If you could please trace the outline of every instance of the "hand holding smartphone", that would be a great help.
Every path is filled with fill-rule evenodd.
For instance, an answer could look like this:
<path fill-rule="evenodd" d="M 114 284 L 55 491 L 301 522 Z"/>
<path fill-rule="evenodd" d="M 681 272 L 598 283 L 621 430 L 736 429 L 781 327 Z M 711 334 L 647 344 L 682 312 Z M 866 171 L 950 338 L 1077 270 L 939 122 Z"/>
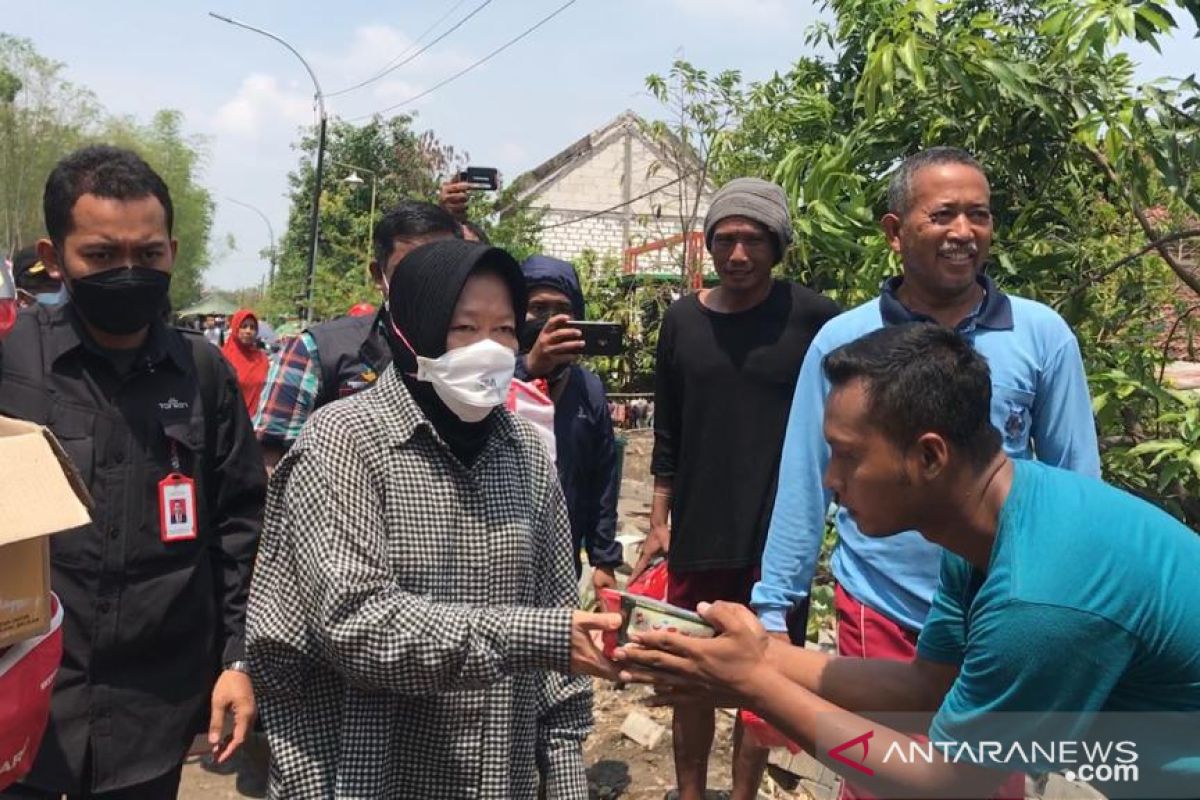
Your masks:
<path fill-rule="evenodd" d="M 456 176 L 456 182 L 468 184 L 471 191 L 496 191 L 499 187 L 498 169 L 489 167 L 468 167 Z"/>

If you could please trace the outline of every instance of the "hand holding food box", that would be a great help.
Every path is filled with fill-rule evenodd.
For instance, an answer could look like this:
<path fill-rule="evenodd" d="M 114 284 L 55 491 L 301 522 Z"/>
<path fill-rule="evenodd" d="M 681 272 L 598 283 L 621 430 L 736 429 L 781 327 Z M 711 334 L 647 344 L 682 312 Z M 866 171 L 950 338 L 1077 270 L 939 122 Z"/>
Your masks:
<path fill-rule="evenodd" d="M 622 614 L 623 623 L 617 631 L 604 633 L 604 654 L 611 658 L 614 650 L 632 640 L 632 636 L 639 633 L 666 632 L 699 638 L 714 638 L 716 630 L 694 612 L 642 596 L 604 588 L 600 593 L 600 602 L 604 611 Z"/>

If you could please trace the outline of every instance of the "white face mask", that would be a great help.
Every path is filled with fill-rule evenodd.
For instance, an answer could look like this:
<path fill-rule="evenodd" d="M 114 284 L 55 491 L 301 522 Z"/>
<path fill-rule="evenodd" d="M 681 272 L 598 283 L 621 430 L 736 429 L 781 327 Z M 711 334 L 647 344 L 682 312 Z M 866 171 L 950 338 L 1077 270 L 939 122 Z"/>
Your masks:
<path fill-rule="evenodd" d="M 496 407 L 505 403 L 515 368 L 515 352 L 489 338 L 470 345 L 450 350 L 437 359 L 417 356 L 417 379 L 431 383 L 436 394 L 455 415 L 465 422 L 472 423 L 482 421 Z"/>

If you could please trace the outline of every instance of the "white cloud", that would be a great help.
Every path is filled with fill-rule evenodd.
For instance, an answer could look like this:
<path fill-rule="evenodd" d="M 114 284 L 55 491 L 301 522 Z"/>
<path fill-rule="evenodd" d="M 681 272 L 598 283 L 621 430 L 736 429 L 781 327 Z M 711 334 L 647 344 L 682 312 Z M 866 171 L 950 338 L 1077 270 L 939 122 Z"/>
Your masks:
<path fill-rule="evenodd" d="M 281 121 L 292 127 L 311 123 L 314 117 L 312 106 L 312 96 L 298 88 L 282 88 L 274 76 L 255 73 L 245 78 L 234 97 L 221 106 L 216 113 L 212 126 L 217 133 L 253 139 L 259 137 L 267 127 L 273 128 Z"/>
<path fill-rule="evenodd" d="M 270 74 L 257 73 L 246 75 L 233 93 L 207 107 L 189 113 L 211 137 L 211 156 L 206 178 L 218 202 L 213 238 L 232 232 L 238 243 L 238 251 L 217 260 L 206 277 L 210 284 L 227 288 L 256 283 L 267 269 L 255 255 L 267 244 L 267 228 L 253 212 L 226 201 L 227 196 L 254 205 L 266 214 L 280 237 L 286 225 L 288 210 L 286 175 L 303 157 L 291 147 L 302 133 L 311 131 L 315 121 L 311 84 L 298 61 L 282 54 Z M 360 90 L 327 99 L 328 112 L 344 119 L 371 112 L 405 100 L 471 63 L 478 55 L 454 46 L 455 35 L 405 65 Z M 393 26 L 376 24 L 357 27 L 351 36 L 334 44 L 334 49 L 324 52 L 297 43 L 329 94 L 373 76 L 414 45 L 412 38 Z"/>
<path fill-rule="evenodd" d="M 791 10 L 786 0 L 669 0 L 670 5 L 674 6 L 679 12 L 692 16 L 719 21 L 726 24 L 750 23 L 755 24 L 769 23 L 777 26 L 791 17 Z"/>

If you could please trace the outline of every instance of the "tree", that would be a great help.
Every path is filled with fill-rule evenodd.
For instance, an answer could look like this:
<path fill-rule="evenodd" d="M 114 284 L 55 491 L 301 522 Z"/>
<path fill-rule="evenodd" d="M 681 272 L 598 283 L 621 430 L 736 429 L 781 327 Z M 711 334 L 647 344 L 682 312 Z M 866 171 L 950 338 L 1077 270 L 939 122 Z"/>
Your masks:
<path fill-rule="evenodd" d="M 661 150 L 662 155 L 650 165 L 650 177 L 664 171 L 669 172 L 672 182 L 667 194 L 672 195 L 677 227 L 671 232 L 685 234 L 681 242 L 680 267 L 686 285 L 699 279 L 701 253 L 693 253 L 691 238 L 685 235 L 696 229 L 701 201 L 708 190 L 713 164 L 743 102 L 740 72 L 729 70 L 713 75 L 677 58 L 665 78 L 657 74 L 646 77 L 647 90 L 670 112 L 671 120 L 646 123 L 646 132 Z"/>
<path fill-rule="evenodd" d="M 171 301 L 176 309 L 190 304 L 199 298 L 208 261 L 208 242 L 214 209 L 208 191 L 200 182 L 205 153 L 204 140 L 182 134 L 183 117 L 178 111 L 161 111 L 145 126 L 130 118 L 107 119 L 91 92 L 62 79 L 64 65 L 39 55 L 29 41 L 0 33 L 0 252 L 8 253 L 45 235 L 41 200 L 47 176 L 59 160 L 84 144 L 103 142 L 128 147 L 140 153 L 160 174 L 170 189 L 175 210 L 175 235 L 179 242 L 179 254 L 172 274 Z"/>
<path fill-rule="evenodd" d="M 541 251 L 540 225 L 544 210 L 531 208 L 527 202 L 517 202 L 516 197 L 519 187 L 510 186 L 502 189 L 494 200 L 482 193 L 475 193 L 471 198 L 468 211 L 468 218 L 480 224 L 492 245 L 506 250 L 519 262 Z"/>
<path fill-rule="evenodd" d="M 344 314 L 353 304 L 363 301 L 378 302 L 378 293 L 369 280 L 367 266 L 371 258 L 370 181 L 351 186 L 342 180 L 353 167 L 376 173 L 376 218 L 404 198 L 434 201 L 441 181 L 460 160 L 454 149 L 439 142 L 432 132 L 415 133 L 410 115 L 385 119 L 378 117 L 361 126 L 336 120 L 329 123 L 319 225 L 320 234 L 314 296 L 315 318 L 327 318 Z M 297 169 L 289 175 L 292 200 L 287 229 L 281 240 L 279 268 L 266 305 L 269 313 L 279 317 L 303 312 L 310 237 L 310 221 L 316 139 L 305 133 L 298 147 L 303 156 Z"/>
<path fill-rule="evenodd" d="M 1107 477 L 1154 498 L 1192 522 L 1200 521 L 1195 504 L 1200 477 L 1195 404 L 1159 388 L 1161 308 L 1177 296 L 1179 282 L 1200 289 L 1200 281 L 1158 241 L 1165 233 L 1150 217 L 1177 221 L 1200 216 L 1200 87 L 1191 79 L 1134 87 L 1131 61 L 1114 48 L 1129 38 L 1153 44 L 1176 27 L 1164 3 L 1099 0 L 1027 0 L 1023 2 L 828 0 L 833 23 L 814 30 L 809 42 L 829 45 L 834 57 L 801 59 L 791 70 L 754 86 L 718 157 L 717 175 L 757 174 L 781 182 L 794 204 L 797 241 L 786 265 L 790 274 L 852 306 L 876 294 L 880 280 L 898 267 L 875 222 L 884 211 L 886 179 L 902 157 L 931 145 L 956 145 L 972 151 L 986 167 L 992 185 L 996 232 L 991 270 L 1005 290 L 1051 303 L 1073 324 L 1083 344 L 1105 443 Z M 1200 4 L 1180 3 L 1200 18 Z"/>
<path fill-rule="evenodd" d="M 180 244 L 172 271 L 171 294 L 172 307 L 178 309 L 191 305 L 199 300 L 203 291 L 205 271 L 210 264 L 209 241 L 215 207 L 209 190 L 199 183 L 206 154 L 206 143 L 201 137 L 186 137 L 182 132 L 183 115 L 178 111 L 166 110 L 157 113 L 148 125 L 142 125 L 130 118 L 113 119 L 105 125 L 102 140 L 135 150 L 160 174 L 169 187 L 174 208 L 174 235 Z"/>
<path fill-rule="evenodd" d="M 603 379 L 610 392 L 653 392 L 656 351 L 662 317 L 670 303 L 678 294 L 678 282 L 624 275 L 616 258 L 610 255 L 602 258 L 593 251 L 585 250 L 575 262 L 586 304 L 587 317 L 623 324 L 625 332 L 625 350 L 620 356 L 592 358 L 590 365 Z"/>
<path fill-rule="evenodd" d="M 28 40 L 0 33 L 0 252 L 6 254 L 45 235 L 41 199 L 46 176 L 59 159 L 82 144 L 100 117 L 100 109 L 91 93 L 64 80 L 61 74 L 65 65 L 39 55 Z"/>

